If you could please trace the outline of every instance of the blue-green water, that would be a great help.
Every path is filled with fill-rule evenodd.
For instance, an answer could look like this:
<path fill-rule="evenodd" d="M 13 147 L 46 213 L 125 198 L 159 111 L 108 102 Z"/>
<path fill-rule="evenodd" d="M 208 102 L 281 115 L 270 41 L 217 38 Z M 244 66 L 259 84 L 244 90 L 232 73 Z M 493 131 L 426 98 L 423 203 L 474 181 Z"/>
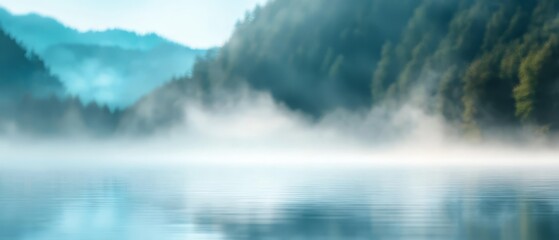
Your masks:
<path fill-rule="evenodd" d="M 98 171 L 52 171 L 48 172 L 0 171 L 0 240 L 34 239 L 49 240 L 104 240 L 229 239 L 487 239 L 559 239 L 559 171 L 555 169 L 417 169 L 297 169 L 269 168 L 193 168 L 186 170 Z"/>

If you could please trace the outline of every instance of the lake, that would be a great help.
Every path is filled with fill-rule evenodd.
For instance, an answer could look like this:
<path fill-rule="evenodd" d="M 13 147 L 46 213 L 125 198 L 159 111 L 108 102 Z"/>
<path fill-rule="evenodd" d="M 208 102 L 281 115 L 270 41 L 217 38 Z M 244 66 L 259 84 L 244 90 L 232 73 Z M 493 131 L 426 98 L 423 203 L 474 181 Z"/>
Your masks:
<path fill-rule="evenodd" d="M 484 239 L 559 239 L 559 169 L 547 168 L 432 168 L 364 167 L 358 168 L 236 167 L 197 167 L 180 169 L 106 170 L 0 171 L 0 240 L 117 240 L 231 239 Z"/>

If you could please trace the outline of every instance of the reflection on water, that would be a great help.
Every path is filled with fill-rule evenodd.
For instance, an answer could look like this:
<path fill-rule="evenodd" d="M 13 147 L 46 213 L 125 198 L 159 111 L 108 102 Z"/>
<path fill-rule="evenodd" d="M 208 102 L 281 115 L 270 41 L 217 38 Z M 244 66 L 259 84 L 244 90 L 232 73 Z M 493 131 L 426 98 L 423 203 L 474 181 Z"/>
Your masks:
<path fill-rule="evenodd" d="M 0 172 L 0 239 L 82 240 L 147 239 L 161 240 L 172 239 L 478 239 L 559 239 L 559 177 L 552 176 L 558 171 L 536 169 L 522 170 L 462 170 L 450 169 L 428 170 L 393 169 L 327 170 L 263 169 L 199 169 L 183 171 L 59 172 L 40 173 L 22 172 Z"/>

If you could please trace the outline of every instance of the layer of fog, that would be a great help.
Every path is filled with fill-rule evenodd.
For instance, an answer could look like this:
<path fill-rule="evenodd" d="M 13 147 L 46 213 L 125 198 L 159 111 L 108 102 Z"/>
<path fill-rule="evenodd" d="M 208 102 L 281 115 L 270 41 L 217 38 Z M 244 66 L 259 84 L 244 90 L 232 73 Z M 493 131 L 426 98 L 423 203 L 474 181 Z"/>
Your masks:
<path fill-rule="evenodd" d="M 444 120 L 423 110 L 419 99 L 396 109 L 385 105 L 361 112 L 336 111 L 320 119 L 312 119 L 299 112 L 293 111 L 276 102 L 266 93 L 245 91 L 239 94 L 231 94 L 209 105 L 195 100 L 187 101 L 184 107 L 184 119 L 181 124 L 148 137 L 138 137 L 124 136 L 101 140 L 82 138 L 36 139 L 14 135 L 0 139 L 0 164 L 3 168 L 16 167 L 43 169 L 50 167 L 139 167 L 172 166 L 195 164 L 246 165 L 349 166 L 418 166 L 449 165 L 498 166 L 555 165 L 557 153 L 551 146 L 535 138 L 522 145 L 501 141 L 472 141 L 464 140 L 453 125 L 446 124 Z"/>
<path fill-rule="evenodd" d="M 51 70 L 62 82 L 70 95 L 77 96 L 85 103 L 95 102 L 115 108 L 125 108 L 132 105 L 144 96 L 178 76 L 189 75 L 196 58 L 205 54 L 205 50 L 196 50 L 172 44 L 162 44 L 147 50 L 127 49 L 122 48 L 91 45 L 82 45 L 60 44 L 49 48 L 40 54 Z"/>

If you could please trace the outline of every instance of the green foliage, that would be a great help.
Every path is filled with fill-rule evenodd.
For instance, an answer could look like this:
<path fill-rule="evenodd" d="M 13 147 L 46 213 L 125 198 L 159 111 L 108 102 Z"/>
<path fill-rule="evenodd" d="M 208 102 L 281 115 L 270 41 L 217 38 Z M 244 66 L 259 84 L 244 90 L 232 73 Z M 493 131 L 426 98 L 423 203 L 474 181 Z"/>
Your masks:
<path fill-rule="evenodd" d="M 520 83 L 514 88 L 514 97 L 516 101 L 516 115 L 523 121 L 535 121 L 541 124 L 552 124 L 551 120 L 556 120 L 543 115 L 549 115 L 548 111 L 556 110 L 555 104 L 550 102 L 557 99 L 557 82 L 559 79 L 559 74 L 557 71 L 559 64 L 557 60 L 559 57 L 559 40 L 558 35 L 554 34 L 548 40 L 541 48 L 533 50 L 522 62 L 520 66 L 519 73 Z"/>
<path fill-rule="evenodd" d="M 274 97 L 288 106 L 316 116 L 337 108 L 353 109 L 370 107 L 372 103 L 371 80 L 382 53 L 382 49 L 385 43 L 397 39 L 405 27 L 417 4 L 415 0 L 406 0 L 397 2 L 385 1 L 356 0 L 349 4 L 346 0 L 318 1 L 276 0 L 258 9 L 237 26 L 235 33 L 214 59 L 214 63 L 224 63 L 213 70 L 222 71 L 229 81 L 242 80 L 257 89 L 270 91 Z M 202 78 L 209 83 L 221 80 L 195 74 L 192 78 Z"/>
<path fill-rule="evenodd" d="M 441 77 L 440 83 L 439 83 L 437 95 L 438 95 L 438 100 L 436 110 L 448 119 L 461 119 L 462 114 L 463 110 L 461 104 L 453 104 L 451 103 L 461 102 L 461 96 L 463 95 L 461 85 L 462 84 L 459 77 L 460 75 L 458 68 L 455 66 L 449 68 Z"/>
<path fill-rule="evenodd" d="M 331 66 L 328 75 L 331 78 L 337 78 L 341 73 L 341 69 L 343 68 L 344 60 L 344 56 L 340 55 L 340 57 L 339 55 Z"/>
<path fill-rule="evenodd" d="M 382 49 L 381 60 L 378 64 L 374 72 L 372 80 L 372 93 L 373 103 L 380 102 L 384 97 L 391 79 L 395 78 L 395 68 L 397 67 L 395 63 L 393 46 L 391 42 L 387 42 Z"/>
<path fill-rule="evenodd" d="M 378 102 L 387 97 L 405 99 L 419 85 L 436 83 L 436 101 L 430 104 L 451 122 L 462 122 L 464 131 L 480 136 L 487 128 L 516 126 L 520 124 L 535 124 L 543 127 L 554 126 L 559 119 L 551 114 L 558 106 L 551 101 L 558 95 L 559 81 L 557 63 L 556 49 L 554 37 L 559 30 L 558 4 L 552 0 L 533 1 L 523 0 L 507 0 L 493 1 L 473 0 L 451 1 L 433 1 L 423 0 L 418 6 L 398 41 L 393 41 L 396 50 L 393 54 L 391 46 L 383 51 L 371 83 L 373 102 Z M 426 77 L 427 72 L 435 72 L 439 73 L 434 80 Z M 540 84 L 545 81 L 545 88 Z"/>
<path fill-rule="evenodd" d="M 405 103 L 411 95 L 421 91 L 422 96 L 427 96 L 423 104 L 429 109 L 436 109 L 448 120 L 459 126 L 470 136 L 482 137 L 486 129 L 529 126 L 552 131 L 559 129 L 559 94 L 559 70 L 558 61 L 559 3 L 555 0 L 450 0 L 406 0 L 400 1 L 378 0 L 314 0 L 310 1 L 290 0 L 275 0 L 256 10 L 240 23 L 232 37 L 216 55 L 198 63 L 192 77 L 180 81 L 203 85 L 207 89 L 223 86 L 247 85 L 260 90 L 269 91 L 275 99 L 294 109 L 316 116 L 338 108 L 366 108 L 385 101 Z"/>

